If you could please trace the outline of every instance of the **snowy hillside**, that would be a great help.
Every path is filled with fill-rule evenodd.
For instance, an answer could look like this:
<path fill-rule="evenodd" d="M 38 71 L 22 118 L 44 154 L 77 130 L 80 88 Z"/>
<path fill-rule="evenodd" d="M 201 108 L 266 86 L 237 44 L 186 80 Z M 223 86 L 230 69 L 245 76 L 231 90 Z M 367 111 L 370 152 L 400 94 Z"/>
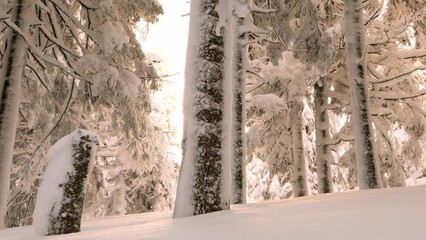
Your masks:
<path fill-rule="evenodd" d="M 362 239 L 366 240 L 373 239 L 400 240 L 404 239 L 421 240 L 425 239 L 424 228 L 426 221 L 426 186 L 389 189 L 361 191 L 324 195 L 280 201 L 274 201 L 238 206 L 234 206 L 231 211 L 226 211 L 175 220 L 171 220 L 171 212 L 152 213 L 117 217 L 110 217 L 83 221 L 82 232 L 68 235 L 45 237 L 35 237 L 32 227 L 28 227 L 0 230 L 0 240 L 21 240 L 36 239 L 87 240 L 100 239 L 104 240 L 159 239 L 183 239 L 187 240 L 196 239 L 282 239 L 297 240 L 308 239 L 323 240 L 336 239 L 355 240 Z"/>

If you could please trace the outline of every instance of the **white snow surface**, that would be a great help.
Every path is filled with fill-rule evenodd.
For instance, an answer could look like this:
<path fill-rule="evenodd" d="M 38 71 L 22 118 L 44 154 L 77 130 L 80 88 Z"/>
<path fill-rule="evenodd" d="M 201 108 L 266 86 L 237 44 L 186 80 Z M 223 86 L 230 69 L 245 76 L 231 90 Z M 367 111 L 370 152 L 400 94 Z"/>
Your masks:
<path fill-rule="evenodd" d="M 170 239 L 181 240 L 201 239 L 205 240 L 214 239 L 290 239 L 295 240 L 314 239 L 318 240 L 341 239 L 349 240 L 368 239 L 375 239 L 398 240 L 402 239 L 419 240 L 424 240 L 424 224 L 426 220 L 426 186 L 374 190 L 368 190 L 329 194 L 293 199 L 232 206 L 231 210 L 196 216 L 176 219 L 171 219 L 172 212 L 162 212 L 110 217 L 86 220 L 82 224 L 82 231 L 78 233 L 56 236 L 43 237 L 34 235 L 32 226 L 0 230 L 0 240 L 55 239 L 91 240 L 98 239 L 106 240 L 127 239 Z"/>

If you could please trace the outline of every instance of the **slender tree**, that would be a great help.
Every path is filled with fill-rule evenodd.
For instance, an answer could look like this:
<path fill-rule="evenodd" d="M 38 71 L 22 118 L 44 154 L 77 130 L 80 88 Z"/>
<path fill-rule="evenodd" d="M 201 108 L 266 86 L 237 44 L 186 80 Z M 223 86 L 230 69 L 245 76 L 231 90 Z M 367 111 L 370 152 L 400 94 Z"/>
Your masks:
<path fill-rule="evenodd" d="M 380 173 L 376 159 L 374 148 L 374 141 L 373 130 L 371 121 L 370 112 L 366 63 L 364 28 L 361 0 L 344 0 L 344 14 L 345 40 L 347 56 L 348 79 L 349 79 L 351 94 L 351 112 L 352 123 L 355 139 L 356 154 L 358 175 L 358 184 L 360 189 L 369 189 L 381 187 Z"/>
<path fill-rule="evenodd" d="M 218 28 L 219 15 L 216 9 L 219 0 L 202 0 L 200 1 L 191 1 L 191 9 L 186 74 L 184 108 L 185 125 L 184 133 L 185 137 L 184 156 L 180 172 L 174 213 L 174 217 L 181 217 L 195 215 L 228 209 L 230 204 L 230 152 L 225 149 L 226 144 L 230 144 L 230 140 L 224 135 L 230 132 L 230 126 L 225 119 L 229 120 L 230 104 L 225 106 L 225 89 L 230 89 L 231 85 L 225 87 L 224 64 L 224 41 Z"/>
<path fill-rule="evenodd" d="M 6 213 L 7 201 L 10 185 L 10 173 L 13 155 L 13 151 L 18 120 L 19 105 L 21 100 L 21 87 L 27 55 L 27 50 L 28 46 L 22 36 L 14 29 L 8 28 L 1 40 L 3 45 L 6 48 L 1 61 L 0 78 L 0 169 L 0 228 L 5 228 L 4 221 Z M 29 25 L 31 21 L 31 14 L 32 1 L 28 0 L 16 0 L 9 3 L 13 5 L 11 17 L 7 20 L 15 25 L 24 33 L 29 32 Z"/>
<path fill-rule="evenodd" d="M 288 99 L 289 105 L 289 119 L 291 127 L 292 152 L 293 158 L 292 182 L 293 190 L 293 196 L 295 197 L 308 196 L 307 177 L 306 173 L 307 169 L 307 160 L 306 162 L 303 134 L 305 128 L 303 116 L 305 92 L 305 84 L 304 79 L 296 78 L 290 82 L 289 87 L 289 95 Z"/>
<path fill-rule="evenodd" d="M 246 12 L 241 13 L 239 14 L 235 8 L 231 7 L 230 23 L 227 30 L 229 33 L 228 37 L 231 38 L 224 44 L 230 44 L 231 49 L 233 49 L 230 63 L 231 67 L 230 71 L 233 91 L 232 106 L 232 130 L 231 134 L 232 148 L 231 147 L 232 155 L 231 154 L 232 168 L 231 172 L 232 180 L 232 203 L 234 204 L 245 203 L 246 199 L 246 178 L 245 173 L 246 151 L 246 141 L 245 130 L 246 122 L 245 91 L 246 66 L 245 68 L 246 58 L 246 53 L 247 49 L 244 41 L 245 39 L 245 34 L 243 30 L 245 22 Z M 247 1 L 234 0 L 236 3 L 247 4 Z"/>
<path fill-rule="evenodd" d="M 325 93 L 324 89 L 327 89 L 328 85 L 327 80 L 320 79 L 314 86 L 315 114 L 316 140 L 316 153 L 317 157 L 316 161 L 317 167 L 318 185 L 318 189 L 319 193 L 328 193 L 333 192 L 333 181 L 331 171 L 331 162 L 332 156 L 330 147 L 331 139 L 329 127 L 329 119 L 326 106 L 327 106 L 327 97 L 323 94 Z"/>

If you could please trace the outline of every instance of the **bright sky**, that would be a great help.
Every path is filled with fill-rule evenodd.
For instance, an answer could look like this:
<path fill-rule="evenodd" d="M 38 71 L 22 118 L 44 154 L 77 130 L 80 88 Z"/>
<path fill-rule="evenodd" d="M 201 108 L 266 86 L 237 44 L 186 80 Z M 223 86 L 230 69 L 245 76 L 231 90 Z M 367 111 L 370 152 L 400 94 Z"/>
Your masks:
<path fill-rule="evenodd" d="M 149 31 L 145 39 L 141 42 L 142 48 L 148 58 L 152 60 L 163 60 L 155 66 L 160 75 L 173 75 L 164 79 L 170 84 L 164 84 L 161 92 L 154 95 L 153 100 L 160 104 L 165 97 L 176 99 L 171 116 L 171 122 L 178 131 L 177 140 L 179 143 L 182 135 L 182 103 L 184 80 L 184 75 L 188 32 L 189 18 L 188 14 L 190 5 L 188 0 L 157 0 L 163 5 L 164 15 L 160 16 L 159 21 L 149 26 Z M 180 163 L 180 158 L 175 160 Z"/>
<path fill-rule="evenodd" d="M 149 32 L 145 40 L 142 44 L 143 50 L 149 56 L 153 54 L 158 55 L 162 58 L 163 62 L 160 68 L 164 71 L 163 74 L 170 74 L 180 72 L 181 74 L 173 79 L 179 79 L 183 82 L 183 73 L 185 64 L 186 48 L 187 43 L 189 18 L 186 13 L 189 13 L 189 3 L 185 0 L 158 0 L 163 5 L 164 15 L 160 16 L 160 21 L 149 26 Z"/>

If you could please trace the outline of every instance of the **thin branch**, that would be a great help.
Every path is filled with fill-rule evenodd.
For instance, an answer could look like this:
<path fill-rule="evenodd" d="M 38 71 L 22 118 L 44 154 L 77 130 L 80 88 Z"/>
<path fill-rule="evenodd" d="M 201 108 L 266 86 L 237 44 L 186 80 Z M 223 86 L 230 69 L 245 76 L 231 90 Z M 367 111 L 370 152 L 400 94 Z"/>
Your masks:
<path fill-rule="evenodd" d="M 268 82 L 268 81 L 263 78 L 263 77 L 256 73 L 252 71 L 248 70 L 246 70 L 246 72 L 254 75 L 262 80 L 263 80 L 263 82 L 254 88 L 250 90 L 247 91 L 247 93 L 250 93 L 257 89 L 261 87 Z"/>
<path fill-rule="evenodd" d="M 378 84 L 383 85 L 381 84 L 389 83 L 395 81 L 401 81 L 405 79 L 403 78 L 417 71 L 425 71 L 426 69 L 426 67 L 418 67 L 416 68 L 415 68 L 400 74 L 396 76 L 380 80 L 374 81 L 370 81 L 372 85 L 373 84 Z"/>
<path fill-rule="evenodd" d="M 59 68 L 68 74 L 75 78 L 84 80 L 89 82 L 91 82 L 86 79 L 82 79 L 82 77 L 73 72 L 73 70 L 65 66 L 56 59 L 49 56 L 47 56 L 36 46 L 32 43 L 31 39 L 29 39 L 27 35 L 22 32 L 19 27 L 9 20 L 6 20 L 5 23 L 20 35 L 26 43 L 29 48 L 30 52 L 34 53 L 33 57 L 34 56 L 36 56 L 45 61 Z"/>
<path fill-rule="evenodd" d="M 46 89 L 47 91 L 51 91 L 50 90 L 47 85 L 42 79 L 38 72 L 38 71 L 35 70 L 34 66 L 33 66 L 30 64 L 26 64 L 26 66 L 32 70 L 37 77 L 38 79 L 41 83 Z"/>
<path fill-rule="evenodd" d="M 426 90 L 424 90 L 417 93 L 409 95 L 393 97 L 379 97 L 375 95 L 370 97 L 383 100 L 394 101 L 399 101 L 404 100 L 411 99 L 419 97 L 426 95 Z"/>
<path fill-rule="evenodd" d="M 34 157 L 35 155 L 42 145 L 53 132 L 59 125 L 65 114 L 68 110 L 71 103 L 72 98 L 74 90 L 75 84 L 75 79 L 74 77 L 71 86 L 71 88 L 69 94 L 66 104 L 59 118 L 55 124 L 45 137 L 43 139 L 40 144 L 39 144 L 31 155 L 31 156 L 28 161 L 31 161 Z"/>

